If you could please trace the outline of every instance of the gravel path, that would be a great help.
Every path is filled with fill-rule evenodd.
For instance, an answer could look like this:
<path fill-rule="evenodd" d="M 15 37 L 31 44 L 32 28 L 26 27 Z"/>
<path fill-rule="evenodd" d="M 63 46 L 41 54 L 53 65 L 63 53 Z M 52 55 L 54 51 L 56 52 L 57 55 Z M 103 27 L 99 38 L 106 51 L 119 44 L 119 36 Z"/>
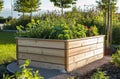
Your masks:
<path fill-rule="evenodd" d="M 103 59 L 96 61 L 87 65 L 83 67 L 73 71 L 69 73 L 62 73 L 58 70 L 54 70 L 53 68 L 53 70 L 49 69 L 39 68 L 39 69 L 41 75 L 46 79 L 67 79 L 71 76 L 83 75 L 90 71 L 98 68 L 104 64 L 108 63 L 109 61 L 110 63 L 111 57 L 109 56 L 105 56 Z M 19 69 L 17 64 L 14 62 L 10 64 L 7 66 L 7 69 L 12 72 L 14 72 Z M 35 70 L 38 69 L 38 68 L 34 68 Z"/>

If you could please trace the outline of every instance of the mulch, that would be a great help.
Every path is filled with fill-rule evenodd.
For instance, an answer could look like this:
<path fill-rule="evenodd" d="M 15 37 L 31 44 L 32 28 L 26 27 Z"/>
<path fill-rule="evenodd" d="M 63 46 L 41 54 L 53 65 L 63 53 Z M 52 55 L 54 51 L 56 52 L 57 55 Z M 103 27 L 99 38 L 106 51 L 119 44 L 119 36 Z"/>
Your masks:
<path fill-rule="evenodd" d="M 55 76 L 51 78 L 48 79 L 67 79 L 72 76 L 76 77 L 74 78 L 76 79 L 80 78 L 81 79 L 90 79 L 90 76 L 95 72 L 97 72 L 95 71 L 99 68 L 102 68 L 103 66 L 103 69 L 107 69 L 104 67 L 108 67 L 108 71 L 109 70 L 111 69 L 111 65 L 113 66 L 111 63 L 111 56 L 105 56 L 105 57 L 99 60 L 89 64 L 85 66 L 75 70 L 71 72 L 66 74 L 62 74 Z M 115 78 L 114 77 L 114 79 L 115 79 Z M 119 79 L 120 79 L 120 78 L 119 77 Z M 110 68 L 110 69 L 109 69 L 109 68 Z"/>
<path fill-rule="evenodd" d="M 59 71 L 55 70 L 57 71 L 51 70 L 40 69 L 40 74 L 44 76 L 45 78 L 46 79 L 67 79 L 73 76 L 74 77 L 76 78 L 74 79 L 90 79 L 91 75 L 93 75 L 93 73 L 95 73 L 99 67 L 103 72 L 104 70 L 107 74 L 108 77 L 109 75 L 109 79 L 120 79 L 120 68 L 116 67 L 112 62 L 111 64 L 111 56 L 105 56 L 105 57 L 99 60 L 89 64 L 85 66 L 75 70 L 69 73 L 59 73 Z"/>

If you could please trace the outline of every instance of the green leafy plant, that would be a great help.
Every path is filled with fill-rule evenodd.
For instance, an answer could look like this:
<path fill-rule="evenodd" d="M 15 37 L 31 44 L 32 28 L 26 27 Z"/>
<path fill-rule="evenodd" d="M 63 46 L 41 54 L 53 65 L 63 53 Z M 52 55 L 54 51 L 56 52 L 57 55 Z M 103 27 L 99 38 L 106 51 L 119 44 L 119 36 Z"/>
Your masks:
<path fill-rule="evenodd" d="M 36 20 L 38 21 L 32 20 L 32 22 L 27 24 L 28 27 L 24 30 L 24 27 L 22 26 L 17 26 L 17 31 L 18 29 L 17 36 L 22 37 L 28 37 L 35 38 L 50 39 L 60 39 L 65 40 L 70 39 L 81 38 L 86 37 L 86 30 L 84 26 L 84 25 L 74 23 L 72 24 L 62 23 L 64 24 L 53 24 L 48 20 L 49 21 L 44 21 Z"/>
<path fill-rule="evenodd" d="M 0 75 L 5 74 L 9 73 L 8 72 L 5 66 L 6 65 L 1 65 L 0 68 Z"/>
<path fill-rule="evenodd" d="M 118 67 L 120 67 L 120 50 L 119 50 L 114 54 L 112 56 L 112 62 Z"/>
<path fill-rule="evenodd" d="M 91 26 L 87 31 L 87 35 L 90 36 L 94 36 L 98 35 L 98 28 L 94 25 L 95 26 Z"/>
<path fill-rule="evenodd" d="M 90 79 L 109 79 L 108 75 L 107 77 L 105 72 L 100 70 L 99 68 L 97 71 L 97 72 L 92 75 Z"/>
<path fill-rule="evenodd" d="M 120 45 L 120 25 L 118 26 L 113 27 L 113 34 L 112 32 L 113 40 L 113 44 Z"/>
<path fill-rule="evenodd" d="M 52 39 L 61 39 L 66 40 L 67 39 L 71 39 L 72 37 L 71 33 L 72 33 L 71 29 L 65 24 L 60 24 L 62 25 L 55 26 L 53 27 L 51 32 L 50 37 Z"/>
<path fill-rule="evenodd" d="M 73 76 L 72 76 L 67 79 L 82 79 L 80 78 L 76 78 Z"/>
<path fill-rule="evenodd" d="M 15 73 L 15 74 L 11 76 L 7 75 L 3 75 L 3 79 L 45 79 L 43 77 L 39 75 L 39 71 L 37 70 L 38 71 L 33 71 L 33 69 L 31 68 L 26 68 L 29 66 L 30 62 L 29 60 L 26 60 L 24 64 L 20 66 L 21 69 Z"/>

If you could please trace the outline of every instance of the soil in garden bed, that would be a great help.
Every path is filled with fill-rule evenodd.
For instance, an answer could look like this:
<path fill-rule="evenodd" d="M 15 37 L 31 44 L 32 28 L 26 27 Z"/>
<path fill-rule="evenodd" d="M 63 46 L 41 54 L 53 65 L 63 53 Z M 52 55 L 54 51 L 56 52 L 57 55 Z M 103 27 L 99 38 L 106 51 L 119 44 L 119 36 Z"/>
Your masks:
<path fill-rule="evenodd" d="M 116 67 L 113 63 L 109 62 L 110 63 L 105 64 L 98 68 L 102 69 L 101 70 L 106 72 L 107 76 L 109 76 L 109 79 L 120 79 L 120 68 Z M 79 79 L 77 78 L 84 79 L 90 79 L 90 78 L 93 74 L 94 73 L 98 70 L 96 69 L 93 70 L 83 75 L 78 76 L 77 75 L 75 79 Z"/>

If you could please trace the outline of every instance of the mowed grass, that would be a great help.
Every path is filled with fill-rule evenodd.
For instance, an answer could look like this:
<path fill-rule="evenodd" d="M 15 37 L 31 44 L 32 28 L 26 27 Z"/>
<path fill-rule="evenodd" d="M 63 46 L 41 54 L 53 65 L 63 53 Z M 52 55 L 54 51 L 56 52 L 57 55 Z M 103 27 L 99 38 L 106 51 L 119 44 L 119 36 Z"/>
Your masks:
<path fill-rule="evenodd" d="M 11 32 L 1 32 L 0 30 L 0 64 L 3 64 L 16 60 L 16 49 L 15 36 L 14 38 L 15 33 Z"/>

